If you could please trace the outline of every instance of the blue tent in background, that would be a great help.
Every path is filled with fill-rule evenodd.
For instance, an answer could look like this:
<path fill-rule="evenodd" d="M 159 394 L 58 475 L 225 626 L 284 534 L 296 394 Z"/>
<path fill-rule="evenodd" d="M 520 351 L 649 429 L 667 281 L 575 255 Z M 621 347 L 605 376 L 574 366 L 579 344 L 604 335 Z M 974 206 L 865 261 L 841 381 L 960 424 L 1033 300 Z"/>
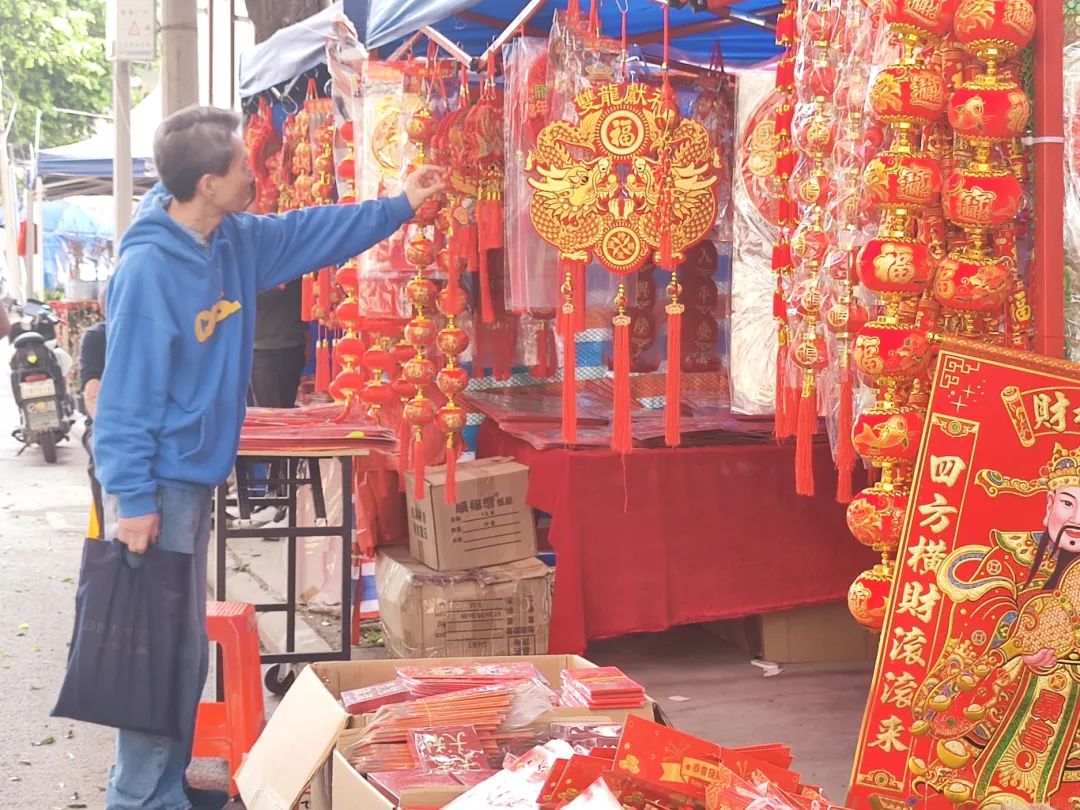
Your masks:
<path fill-rule="evenodd" d="M 345 14 L 355 27 L 362 46 L 387 56 L 403 41 L 424 26 L 431 26 L 477 58 L 526 5 L 524 0 L 340 0 L 315 16 L 282 30 L 240 58 L 240 96 L 249 97 L 290 80 L 324 63 L 326 38 L 333 34 L 333 24 Z M 715 42 L 719 41 L 726 65 L 746 65 L 767 61 L 780 53 L 774 40 L 775 15 L 783 8 L 778 0 L 744 0 L 732 3 L 724 14 L 697 12 L 688 7 L 671 9 L 673 47 L 701 62 L 708 61 Z M 654 0 L 624 0 L 628 6 L 628 34 L 632 38 L 661 31 L 663 8 Z M 546 34 L 556 10 L 566 8 L 566 0 L 548 0 L 530 21 L 527 29 Z M 619 3 L 609 0 L 600 6 L 602 30 L 613 36 L 621 29 Z"/>
<path fill-rule="evenodd" d="M 112 227 L 110 223 L 104 222 L 76 204 L 65 200 L 49 200 L 42 205 L 41 242 L 45 289 L 58 289 L 74 269 L 76 253 L 82 252 L 82 262 L 93 264 L 95 257 L 109 254 L 112 237 Z"/>

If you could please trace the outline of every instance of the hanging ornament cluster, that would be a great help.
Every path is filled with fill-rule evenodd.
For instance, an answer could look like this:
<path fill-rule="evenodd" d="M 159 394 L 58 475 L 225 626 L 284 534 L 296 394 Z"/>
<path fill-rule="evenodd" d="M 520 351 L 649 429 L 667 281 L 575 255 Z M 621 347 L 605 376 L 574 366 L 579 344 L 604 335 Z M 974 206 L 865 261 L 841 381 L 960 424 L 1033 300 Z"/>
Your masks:
<path fill-rule="evenodd" d="M 836 501 L 846 504 L 851 500 L 856 459 L 851 438 L 855 400 L 860 395 L 852 359 L 855 336 L 870 317 L 861 299 L 856 262 L 857 253 L 868 237 L 867 228 L 870 212 L 862 197 L 862 171 L 881 145 L 882 132 L 879 125 L 865 126 L 864 112 L 868 95 L 871 51 L 875 43 L 880 14 L 858 0 L 840 0 L 837 7 L 838 23 L 834 38 L 836 87 L 833 97 L 836 111 L 837 133 L 830 173 L 832 196 L 830 207 L 833 239 L 825 264 L 829 271 L 821 277 L 824 285 L 822 306 L 832 367 L 820 380 L 819 387 L 830 424 L 835 418 L 835 442 L 834 455 L 837 472 Z"/>
<path fill-rule="evenodd" d="M 798 23 L 799 32 L 796 65 L 797 101 L 791 127 L 791 138 L 799 156 L 791 181 L 792 212 L 797 223 L 789 249 L 794 275 L 787 309 L 795 314 L 791 337 L 790 364 L 801 372 L 797 389 L 799 393 L 796 422 L 796 493 L 811 496 L 814 491 L 812 448 L 819 421 L 818 378 L 828 364 L 826 329 L 822 309 L 825 285 L 822 278 L 835 236 L 826 217 L 835 190 L 833 152 L 837 136 L 837 114 L 833 99 L 837 79 L 835 64 L 841 18 L 833 0 L 802 0 Z"/>
<path fill-rule="evenodd" d="M 620 278 L 613 321 L 615 352 L 615 405 L 611 445 L 618 453 L 631 450 L 630 403 L 630 304 L 623 278 L 638 271 L 652 258 L 672 275 L 668 290 L 667 444 L 680 444 L 678 421 L 680 398 L 681 317 L 684 307 L 676 269 L 688 250 L 707 236 L 715 224 L 717 212 L 716 187 L 720 159 L 707 131 L 695 120 L 680 118 L 667 72 L 665 35 L 665 59 L 661 88 L 634 82 L 608 83 L 579 93 L 574 101 L 579 123 L 553 122 L 542 129 L 526 163 L 531 188 L 530 219 L 539 236 L 558 249 L 563 273 L 560 329 L 564 347 L 563 416 L 564 441 L 576 442 L 575 339 L 585 312 L 578 296 L 583 290 L 585 266 L 593 259 Z M 668 30 L 668 10 L 665 5 L 665 34 Z"/>
<path fill-rule="evenodd" d="M 996 251 L 994 233 L 1011 230 L 1023 201 L 1023 189 L 1006 149 L 1025 133 L 1031 112 L 1030 100 L 1016 81 L 1001 75 L 1002 64 L 1028 45 L 1034 34 L 1036 15 L 1030 0 L 962 0 L 957 10 L 954 27 L 956 42 L 971 56 L 985 64 L 985 68 L 956 90 L 948 100 L 948 118 L 956 136 L 971 147 L 971 157 L 957 165 L 945 181 L 942 200 L 945 218 L 965 235 L 939 264 L 934 284 L 934 296 L 942 308 L 945 330 L 971 337 L 996 331 L 1004 303 L 1014 291 L 1013 329 L 1020 333 L 1030 328 L 1030 313 L 1012 249 Z"/>
<path fill-rule="evenodd" d="M 791 178 L 794 171 L 795 154 L 790 137 L 796 99 L 795 68 L 799 29 L 797 19 L 799 0 L 785 0 L 783 9 L 777 17 L 776 43 L 784 49 L 777 66 L 776 75 L 775 135 L 767 140 L 775 142 L 775 151 L 771 157 L 775 162 L 775 172 L 779 179 L 776 200 L 777 237 L 772 254 L 772 268 L 775 278 L 773 313 L 777 326 L 777 343 L 775 397 L 775 433 L 778 438 L 795 436 L 798 396 L 788 373 L 791 338 L 787 301 L 794 270 L 791 251 L 791 239 L 795 223 L 795 208 L 791 196 Z"/>
<path fill-rule="evenodd" d="M 882 562 L 856 579 L 849 591 L 849 608 L 859 622 L 872 629 L 879 629 L 884 618 L 885 603 L 910 490 L 909 483 L 922 429 L 923 414 L 913 397 L 926 375 L 929 350 L 926 333 L 917 320 L 920 300 L 932 281 L 935 265 L 926 245 L 919 237 L 920 214 L 940 204 L 942 173 L 939 164 L 921 148 L 923 129 L 938 120 L 945 111 L 946 89 L 942 74 L 926 65 L 921 50 L 948 33 L 955 7 L 953 0 L 892 0 L 884 5 L 885 22 L 903 55 L 877 74 L 869 96 L 874 119 L 890 127 L 889 147 L 868 163 L 864 175 L 865 194 L 882 214 L 878 233 L 860 249 L 856 265 L 861 284 L 878 298 L 877 316 L 859 331 L 853 351 L 854 363 L 875 389 L 875 404 L 857 417 L 853 429 L 853 446 L 862 458 L 880 472 L 879 481 L 853 498 L 847 510 L 847 524 L 857 540 L 882 554 Z"/>

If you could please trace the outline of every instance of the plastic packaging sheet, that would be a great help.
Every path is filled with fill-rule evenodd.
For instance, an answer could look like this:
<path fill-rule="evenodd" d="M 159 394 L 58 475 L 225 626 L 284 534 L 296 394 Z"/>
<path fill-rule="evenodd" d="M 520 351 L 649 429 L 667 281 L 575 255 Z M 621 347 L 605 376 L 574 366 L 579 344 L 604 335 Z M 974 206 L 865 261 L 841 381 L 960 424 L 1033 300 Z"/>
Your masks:
<path fill-rule="evenodd" d="M 733 246 L 731 296 L 731 407 L 733 412 L 752 415 L 765 415 L 773 412 L 776 366 L 775 350 L 777 330 L 773 312 L 774 277 L 772 271 L 772 247 L 776 237 L 776 136 L 774 119 L 775 71 L 750 70 L 739 72 L 736 98 L 737 152 L 733 186 Z"/>
<path fill-rule="evenodd" d="M 1064 229 L 1065 245 L 1065 328 L 1067 357 L 1074 362 L 1080 361 L 1080 41 L 1075 41 L 1066 48 L 1064 73 L 1065 89 L 1066 180 Z"/>

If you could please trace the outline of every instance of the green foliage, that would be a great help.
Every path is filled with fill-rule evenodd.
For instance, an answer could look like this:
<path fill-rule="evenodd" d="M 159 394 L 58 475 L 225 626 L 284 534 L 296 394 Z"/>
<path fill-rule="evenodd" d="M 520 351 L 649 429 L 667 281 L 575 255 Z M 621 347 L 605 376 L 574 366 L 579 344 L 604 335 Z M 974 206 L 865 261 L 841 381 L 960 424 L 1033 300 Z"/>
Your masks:
<path fill-rule="evenodd" d="M 24 156 L 33 142 L 36 112 L 42 112 L 41 146 L 45 148 L 78 141 L 92 133 L 95 119 L 57 112 L 56 107 L 99 113 L 110 112 L 112 90 L 111 67 L 105 57 L 105 0 L 0 0 L 0 68 L 3 72 L 5 111 L 10 114 L 14 98 L 19 100 L 11 143 Z"/>

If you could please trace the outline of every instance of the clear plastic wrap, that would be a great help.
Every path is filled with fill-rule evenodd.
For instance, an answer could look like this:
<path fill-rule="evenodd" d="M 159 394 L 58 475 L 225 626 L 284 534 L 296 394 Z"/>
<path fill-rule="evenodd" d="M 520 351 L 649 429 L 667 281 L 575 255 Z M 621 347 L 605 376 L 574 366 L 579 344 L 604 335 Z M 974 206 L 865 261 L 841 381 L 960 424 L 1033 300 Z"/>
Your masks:
<path fill-rule="evenodd" d="M 1066 145 L 1065 152 L 1066 168 L 1064 233 L 1065 243 L 1065 317 L 1066 349 L 1068 358 L 1074 362 L 1080 362 L 1080 42 L 1075 42 L 1066 47 L 1064 72 L 1065 90 L 1065 127 Z"/>
<path fill-rule="evenodd" d="M 773 314 L 774 275 L 772 269 L 772 247 L 776 239 L 777 203 L 779 184 L 776 173 L 777 145 L 775 121 L 778 99 L 775 89 L 775 72 L 766 70 L 739 71 L 736 98 L 737 141 L 738 146 L 733 183 L 733 243 L 731 294 L 731 347 L 730 356 L 731 408 L 736 414 L 767 415 L 773 412 L 776 369 L 777 326 Z"/>

